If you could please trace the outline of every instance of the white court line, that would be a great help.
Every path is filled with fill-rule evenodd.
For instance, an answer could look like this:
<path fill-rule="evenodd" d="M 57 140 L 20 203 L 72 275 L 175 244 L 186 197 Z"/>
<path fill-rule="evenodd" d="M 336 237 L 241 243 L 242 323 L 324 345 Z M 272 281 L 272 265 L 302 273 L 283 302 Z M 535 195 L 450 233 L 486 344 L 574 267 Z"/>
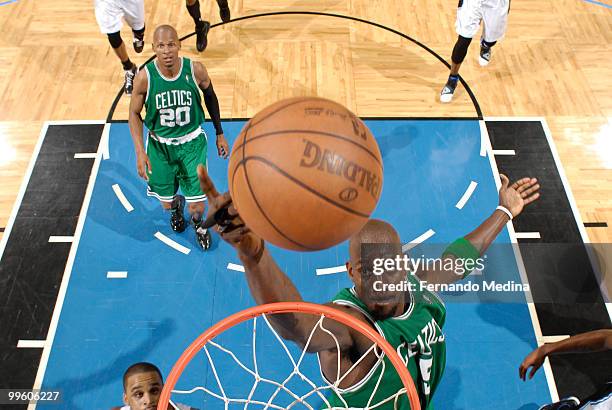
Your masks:
<path fill-rule="evenodd" d="M 516 232 L 514 236 L 518 239 L 541 239 L 540 233 L 538 232 Z"/>
<path fill-rule="evenodd" d="M 174 249 L 182 253 L 187 255 L 190 253 L 190 249 L 185 247 L 166 236 L 160 232 L 156 232 L 154 236 L 159 240 Z"/>
<path fill-rule="evenodd" d="M 457 203 L 455 206 L 459 209 L 462 209 L 470 198 L 476 188 L 478 184 L 474 181 L 471 181 L 468 187 L 461 198 Z"/>
<path fill-rule="evenodd" d="M 489 121 L 493 121 L 518 122 L 529 122 L 527 121 L 536 122 L 540 122 L 545 121 L 543 117 L 539 116 L 541 117 L 533 116 L 535 117 L 484 117 L 485 122 Z"/>
<path fill-rule="evenodd" d="M 569 338 L 571 336 L 567 335 L 558 335 L 556 336 L 542 336 L 542 337 L 538 339 L 538 345 L 542 345 L 546 343 L 555 343 Z"/>
<path fill-rule="evenodd" d="M 105 124 L 105 120 L 58 120 L 56 121 L 46 121 L 45 123 L 49 125 L 98 125 Z"/>
<path fill-rule="evenodd" d="M 92 167 L 83 203 L 78 219 L 73 242 L 71 246 L 64 272 L 49 327 L 48 333 L 46 338 L 47 342 L 44 346 L 33 389 L 40 389 L 42 385 L 54 339 L 71 275 L 78 247 L 92 195 L 101 160 L 101 156 L 97 156 Z M 30 404 L 27 410 L 32 410 L 36 409 L 36 404 Z M 100 152 L 100 144 L 97 151 Z M 27 183 L 27 178 L 23 180 Z"/>
<path fill-rule="evenodd" d="M 110 158 L 109 147 L 109 140 L 111 124 L 110 123 L 106 123 L 104 127 L 101 139 L 101 148 L 102 156 L 104 160 L 108 160 Z"/>
<path fill-rule="evenodd" d="M 316 275 L 325 275 L 346 272 L 347 270 L 345 265 L 341 265 L 339 266 L 328 268 L 317 268 L 316 271 Z"/>
<path fill-rule="evenodd" d="M 126 271 L 108 271 L 107 274 L 107 278 L 110 279 L 123 279 L 127 278 L 128 272 Z"/>
<path fill-rule="evenodd" d="M 46 343 L 46 340 L 19 340 L 17 344 L 17 348 L 44 348 Z"/>
<path fill-rule="evenodd" d="M 403 245 L 402 248 L 402 252 L 406 252 L 417 246 L 419 244 L 425 241 L 431 237 L 435 234 L 435 230 L 430 229 L 424 233 L 410 242 Z"/>
<path fill-rule="evenodd" d="M 520 251 L 512 222 L 508 221 L 506 225 L 512 244 L 513 251 L 521 279 L 522 283 L 529 285 L 529 283 L 524 264 Z M 539 321 L 531 293 L 525 292 L 525 296 L 527 301 L 527 305 L 535 336 L 537 342 L 542 337 L 542 333 Z M 552 401 L 555 402 L 559 400 L 559 397 L 555 381 L 552 373 L 552 369 L 547 358 L 543 366 L 544 372 Z M 486 144 L 486 152 L 487 150 L 490 165 L 494 178 L 497 190 L 501 188 L 501 180 L 494 155 L 492 155 L 492 147 L 487 133 Z"/>
<path fill-rule="evenodd" d="M 120 186 L 118 184 L 114 184 L 113 183 L 112 188 L 115 194 L 127 212 L 132 212 L 134 209 L 130 202 L 127 199 L 123 193 Z"/>
<path fill-rule="evenodd" d="M 489 138 L 488 131 L 486 127 L 486 123 L 483 121 L 479 121 L 479 125 L 481 133 L 481 140 L 480 155 L 481 157 L 485 157 L 487 152 L 487 147 L 489 142 Z"/>
<path fill-rule="evenodd" d="M 28 183 L 30 179 L 43 142 L 49 126 L 49 122 L 45 122 L 42 127 L 35 147 L 20 187 L 17 197 L 15 201 L 4 232 L 0 241 L 0 259 L 1 259 L 6 246 L 19 209 L 21 205 Z"/>
<path fill-rule="evenodd" d="M 97 155 L 97 153 L 75 153 L 74 155 L 74 159 L 95 159 Z"/>
<path fill-rule="evenodd" d="M 70 243 L 74 241 L 74 236 L 50 236 L 48 240 L 49 243 Z"/>
<path fill-rule="evenodd" d="M 589 258 L 596 279 L 600 285 L 600 291 L 605 302 L 612 302 L 612 295 L 609 296 L 603 274 L 599 269 L 598 258 L 593 252 L 592 247 L 588 245 L 591 242 L 576 203 L 563 167 L 560 160 L 552 135 L 545 118 L 541 118 L 540 120 L 561 180 L 563 184 L 565 192 L 569 201 L 572 212 Z M 611 321 L 612 319 L 612 314 L 609 314 Z"/>
<path fill-rule="evenodd" d="M 245 273 L 245 268 L 241 265 L 236 264 L 232 263 L 228 263 L 227 268 L 227 269 L 236 271 Z"/>
<path fill-rule="evenodd" d="M 493 155 L 498 156 L 512 156 L 516 155 L 516 154 L 515 150 L 493 150 Z"/>

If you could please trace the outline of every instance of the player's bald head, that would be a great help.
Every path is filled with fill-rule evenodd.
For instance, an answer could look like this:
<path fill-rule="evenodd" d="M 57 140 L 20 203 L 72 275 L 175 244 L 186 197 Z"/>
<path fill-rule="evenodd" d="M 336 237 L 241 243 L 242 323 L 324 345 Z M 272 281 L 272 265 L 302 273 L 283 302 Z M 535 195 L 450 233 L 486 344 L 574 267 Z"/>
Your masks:
<path fill-rule="evenodd" d="M 156 28 L 154 32 L 153 38 L 154 44 L 164 39 L 172 39 L 177 41 L 179 40 L 177 31 L 170 25 L 161 25 Z"/>
<path fill-rule="evenodd" d="M 363 226 L 361 230 L 351 237 L 349 241 L 349 252 L 351 261 L 355 261 L 361 258 L 361 244 L 388 244 L 397 245 L 398 248 L 401 249 L 400 237 L 392 225 L 384 221 L 376 219 L 371 219 Z"/>

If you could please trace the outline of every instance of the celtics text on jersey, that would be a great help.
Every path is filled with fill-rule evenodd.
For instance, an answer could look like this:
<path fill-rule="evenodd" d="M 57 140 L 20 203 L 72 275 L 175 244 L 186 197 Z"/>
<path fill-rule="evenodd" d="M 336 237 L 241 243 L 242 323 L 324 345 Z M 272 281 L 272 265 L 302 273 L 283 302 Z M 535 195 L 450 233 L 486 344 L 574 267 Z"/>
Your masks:
<path fill-rule="evenodd" d="M 356 309 L 361 312 L 396 351 L 408 369 L 418 391 L 422 409 L 433 410 L 432 397 L 442 377 L 446 361 L 446 353 L 445 338 L 441 330 L 445 320 L 446 310 L 443 303 L 436 294 L 426 291 L 411 292 L 409 296 L 410 303 L 403 315 L 375 321 L 368 311 L 366 306 L 359 298 L 354 288 L 341 290 L 333 299 L 333 303 Z M 328 399 L 332 408 L 363 408 L 372 407 L 378 410 L 399 409 L 408 410 L 410 406 L 405 390 L 397 372 L 390 360 L 381 352 L 379 359 L 365 378 L 347 389 L 336 388 L 337 393 L 332 391 Z"/>
<path fill-rule="evenodd" d="M 162 75 L 155 60 L 149 63 L 145 67 L 148 79 L 148 87 L 145 102 L 146 115 L 144 121 L 147 128 L 156 136 L 168 140 L 177 139 L 193 132 L 204 122 L 205 118 L 201 97 L 193 69 L 193 62 L 184 56 L 181 60 L 181 67 L 177 75 L 171 79 Z"/>

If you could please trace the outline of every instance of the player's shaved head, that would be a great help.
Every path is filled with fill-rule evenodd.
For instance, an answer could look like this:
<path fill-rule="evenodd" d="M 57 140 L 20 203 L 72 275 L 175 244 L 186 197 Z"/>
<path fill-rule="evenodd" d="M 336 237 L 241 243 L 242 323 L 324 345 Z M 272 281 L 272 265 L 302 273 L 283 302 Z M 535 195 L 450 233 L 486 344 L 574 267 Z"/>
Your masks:
<path fill-rule="evenodd" d="M 180 40 L 176 31 L 171 25 L 160 25 L 155 29 L 153 39 L 153 49 L 158 59 L 158 66 L 164 67 L 162 68 L 168 71 L 164 74 L 171 77 L 175 76 L 181 68 L 181 60 L 179 56 L 179 52 L 181 47 Z"/>
<path fill-rule="evenodd" d="M 171 37 L 170 38 L 175 40 L 177 41 L 179 40 L 177 30 L 176 32 L 175 28 L 170 25 L 161 25 L 156 28 L 154 32 L 153 39 L 154 43 L 156 43 L 160 41 L 166 35 L 170 35 Z"/>
<path fill-rule="evenodd" d="M 349 243 L 349 251 L 351 262 L 360 259 L 362 244 L 396 244 L 401 247 L 400 237 L 392 225 L 384 221 L 376 219 L 371 219 L 365 224 L 361 230 L 350 238 Z"/>
<path fill-rule="evenodd" d="M 406 278 L 406 272 L 399 269 L 385 269 L 382 275 L 375 272 L 374 268 L 378 260 L 393 259 L 402 254 L 402 247 L 398 233 L 390 224 L 381 220 L 372 219 L 367 222 L 360 231 L 355 234 L 349 241 L 349 248 L 350 260 L 347 264 L 347 269 L 361 300 L 367 307 L 372 316 L 379 321 L 397 314 L 404 308 L 403 299 L 404 292 L 400 290 L 379 290 L 374 283 L 397 284 Z"/>

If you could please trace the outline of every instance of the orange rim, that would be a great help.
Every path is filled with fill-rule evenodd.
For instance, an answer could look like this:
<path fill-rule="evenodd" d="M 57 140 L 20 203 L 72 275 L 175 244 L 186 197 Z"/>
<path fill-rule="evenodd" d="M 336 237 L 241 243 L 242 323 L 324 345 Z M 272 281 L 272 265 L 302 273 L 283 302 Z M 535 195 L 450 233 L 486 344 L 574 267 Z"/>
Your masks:
<path fill-rule="evenodd" d="M 363 322 L 344 312 L 328 306 L 305 302 L 279 302 L 255 306 L 236 313 L 220 321 L 202 333 L 181 355 L 172 369 L 164 385 L 158 405 L 158 410 L 167 410 L 171 393 L 184 369 L 196 354 L 202 349 L 204 345 L 229 328 L 263 314 L 276 313 L 290 313 L 301 312 L 322 315 L 342 323 L 362 333 L 381 348 L 394 366 L 398 373 L 406 390 L 412 410 L 421 410 L 418 394 L 411 376 L 406 366 L 391 345 L 375 330 Z"/>

